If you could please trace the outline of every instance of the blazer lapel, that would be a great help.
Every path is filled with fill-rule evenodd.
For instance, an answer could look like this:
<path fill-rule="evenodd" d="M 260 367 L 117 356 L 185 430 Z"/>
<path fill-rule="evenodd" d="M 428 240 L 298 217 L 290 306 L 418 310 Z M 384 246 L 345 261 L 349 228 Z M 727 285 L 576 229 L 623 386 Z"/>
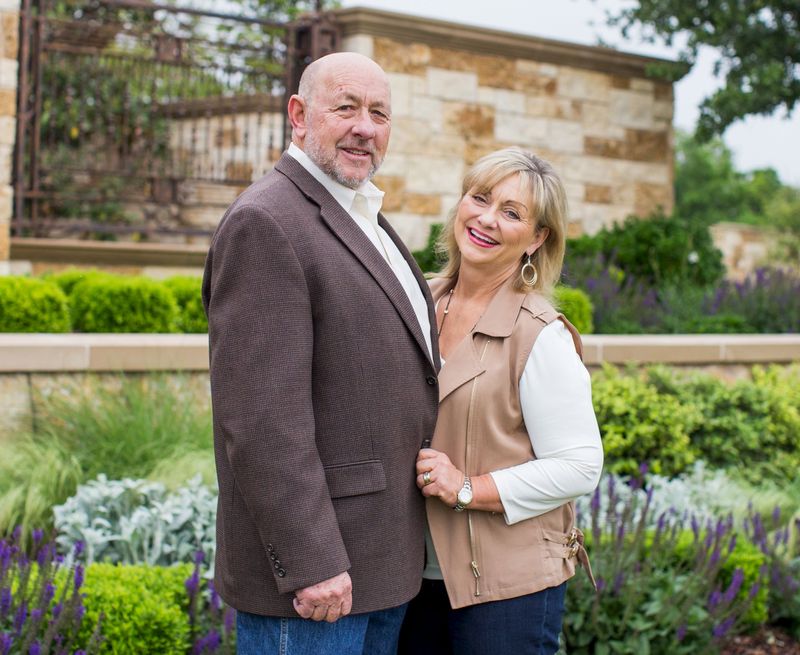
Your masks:
<path fill-rule="evenodd" d="M 426 356 L 430 361 L 430 355 L 416 315 L 405 291 L 393 271 L 368 238 L 351 217 L 320 183 L 290 155 L 284 154 L 276 164 L 275 169 L 287 176 L 304 194 L 319 206 L 322 219 L 339 239 L 363 265 L 383 290 Z M 387 231 L 408 262 L 407 252 L 394 231 Z M 432 338 L 433 351 L 436 356 L 431 363 L 436 371 L 439 367 L 435 363 L 439 360 L 436 340 Z M 385 230 L 388 223 L 379 217 L 380 224 Z M 430 296 L 422 283 L 421 287 L 428 300 Z M 411 268 L 416 274 L 415 263 Z M 429 315 L 432 310 L 429 303 Z M 431 324 L 435 325 L 435 317 Z"/>

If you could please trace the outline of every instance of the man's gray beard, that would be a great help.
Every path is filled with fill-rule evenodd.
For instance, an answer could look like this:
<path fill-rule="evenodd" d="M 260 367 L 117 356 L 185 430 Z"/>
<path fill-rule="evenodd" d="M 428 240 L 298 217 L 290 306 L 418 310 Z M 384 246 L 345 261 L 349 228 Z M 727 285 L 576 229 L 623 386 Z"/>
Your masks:
<path fill-rule="evenodd" d="M 381 162 L 376 165 L 374 162 L 374 158 L 367 175 L 365 179 L 354 178 L 346 175 L 340 170 L 336 160 L 336 147 L 330 156 L 325 156 L 320 145 L 314 137 L 311 132 L 308 132 L 305 139 L 303 149 L 306 155 L 327 175 L 348 188 L 355 189 L 368 180 L 371 180 L 376 173 L 379 167 Z"/>

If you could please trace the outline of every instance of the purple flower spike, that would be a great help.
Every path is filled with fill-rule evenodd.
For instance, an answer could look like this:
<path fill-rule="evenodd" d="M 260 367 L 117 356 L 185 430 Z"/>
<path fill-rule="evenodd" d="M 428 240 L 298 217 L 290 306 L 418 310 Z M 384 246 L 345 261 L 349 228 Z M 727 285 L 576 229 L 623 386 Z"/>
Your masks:
<path fill-rule="evenodd" d="M 84 580 L 84 570 L 82 565 L 78 565 L 75 567 L 74 578 L 74 583 L 75 591 L 79 590 L 83 584 Z"/>
<path fill-rule="evenodd" d="M 74 558 L 79 560 L 85 549 L 85 545 L 83 541 L 77 540 L 74 545 Z"/>
<path fill-rule="evenodd" d="M 40 655 L 41 653 L 41 647 L 38 642 L 34 641 L 29 648 L 28 653 L 28 655 Z"/>
<path fill-rule="evenodd" d="M 736 596 L 744 580 L 744 573 L 742 569 L 737 567 L 734 571 L 730 585 L 723 595 L 723 601 L 728 604 L 732 602 Z"/>
<path fill-rule="evenodd" d="M 713 634 L 714 638 L 719 639 L 725 636 L 725 635 L 733 625 L 735 619 L 731 618 L 728 618 L 716 626 L 715 626 L 713 630 Z"/>
<path fill-rule="evenodd" d="M 187 591 L 190 597 L 194 597 L 197 592 L 199 588 L 199 574 L 197 570 L 195 570 L 190 577 L 186 579 L 184 584 Z"/>
<path fill-rule="evenodd" d="M 32 537 L 34 546 L 38 546 L 38 545 L 42 540 L 44 533 L 43 529 L 34 529 L 32 533 Z"/>
<path fill-rule="evenodd" d="M 676 633 L 676 641 L 681 642 L 685 637 L 687 632 L 687 628 L 686 624 L 682 624 L 677 628 Z"/>
<path fill-rule="evenodd" d="M 63 609 L 63 604 L 61 603 L 57 603 L 53 608 L 52 613 L 54 618 L 58 618 L 60 616 L 61 612 Z"/>
<path fill-rule="evenodd" d="M 204 559 L 204 555 L 203 551 L 199 550 L 195 552 L 194 556 L 194 560 L 195 564 L 199 565 L 203 563 Z"/>
<path fill-rule="evenodd" d="M 3 588 L 0 592 L 0 617 L 3 617 L 7 615 L 10 609 L 13 600 L 12 591 L 8 588 Z"/>
<path fill-rule="evenodd" d="M 52 582 L 48 581 L 45 586 L 44 593 L 44 599 L 47 604 L 53 599 L 55 592 L 55 587 Z"/>
<path fill-rule="evenodd" d="M 592 513 L 598 512 L 600 507 L 600 489 L 598 485 L 595 489 L 592 495 L 590 506 Z"/>
<path fill-rule="evenodd" d="M 236 615 L 233 608 L 228 607 L 225 612 L 224 619 L 224 627 L 226 634 L 231 634 L 234 628 Z"/>
<path fill-rule="evenodd" d="M 14 628 L 17 634 L 21 634 L 22 629 L 27 619 L 27 603 L 23 600 L 20 605 L 15 614 L 14 621 Z"/>
<path fill-rule="evenodd" d="M 0 636 L 0 655 L 8 655 L 8 654 L 13 643 L 13 637 L 9 634 L 3 632 Z"/>
<path fill-rule="evenodd" d="M 719 590 L 715 590 L 710 594 L 707 606 L 709 611 L 713 612 L 714 610 L 719 604 L 722 599 L 722 595 Z"/>
<path fill-rule="evenodd" d="M 781 512 L 781 507 L 776 505 L 772 513 L 772 517 L 773 525 L 777 526 L 780 520 Z"/>

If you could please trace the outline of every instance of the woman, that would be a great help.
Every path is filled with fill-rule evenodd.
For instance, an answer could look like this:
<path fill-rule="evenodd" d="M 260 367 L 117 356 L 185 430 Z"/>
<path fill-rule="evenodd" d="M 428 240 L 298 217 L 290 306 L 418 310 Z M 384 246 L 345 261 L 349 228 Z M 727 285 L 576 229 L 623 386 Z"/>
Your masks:
<path fill-rule="evenodd" d="M 441 275 L 431 281 L 443 363 L 440 375 L 440 414 L 431 447 L 419 451 L 416 481 L 427 501 L 428 526 L 427 559 L 422 590 L 409 607 L 400 642 L 400 652 L 410 655 L 556 653 L 561 628 L 566 580 L 574 575 L 576 559 L 589 570 L 581 532 L 575 528 L 573 500 L 597 487 L 603 460 L 601 441 L 592 405 L 589 375 L 580 359 L 581 341 L 574 327 L 552 307 L 548 299 L 560 275 L 566 235 L 566 197 L 558 176 L 547 162 L 514 147 L 493 153 L 479 160 L 464 178 L 461 199 L 440 237 L 449 259 Z"/>

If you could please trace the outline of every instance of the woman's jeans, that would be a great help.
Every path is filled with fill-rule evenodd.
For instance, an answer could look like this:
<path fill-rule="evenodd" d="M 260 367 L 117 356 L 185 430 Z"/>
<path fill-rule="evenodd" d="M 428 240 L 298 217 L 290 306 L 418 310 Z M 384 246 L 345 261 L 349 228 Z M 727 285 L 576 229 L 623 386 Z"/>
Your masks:
<path fill-rule="evenodd" d="M 297 618 L 268 617 L 237 611 L 237 655 L 395 655 L 399 630 L 408 604 L 397 607 L 368 613 L 346 616 L 333 623 Z"/>
<path fill-rule="evenodd" d="M 455 610 L 451 609 L 443 581 L 435 580 L 423 580 L 423 585 L 419 595 L 410 603 L 401 632 L 399 655 L 552 655 L 558 651 L 565 599 L 566 583 L 531 594 L 515 598 L 478 604 Z"/>

